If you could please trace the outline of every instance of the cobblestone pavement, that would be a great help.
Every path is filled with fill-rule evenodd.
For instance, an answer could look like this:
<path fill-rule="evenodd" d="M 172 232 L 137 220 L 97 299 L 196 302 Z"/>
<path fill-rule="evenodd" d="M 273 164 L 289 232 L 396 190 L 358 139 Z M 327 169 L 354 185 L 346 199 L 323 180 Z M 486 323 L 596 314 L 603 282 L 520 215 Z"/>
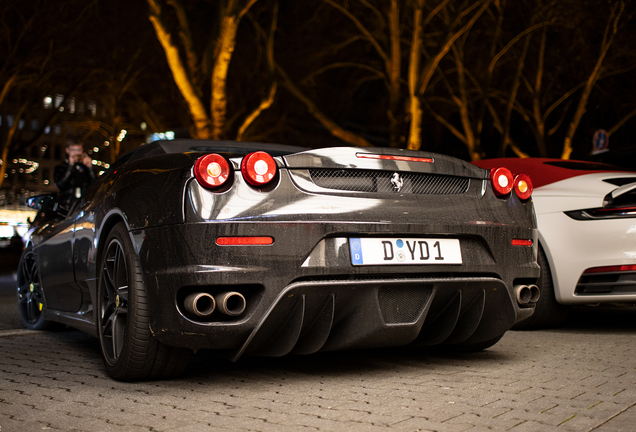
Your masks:
<path fill-rule="evenodd" d="M 0 432 L 55 430 L 74 431 L 164 431 L 177 432 L 212 430 L 251 431 L 327 431 L 332 430 L 391 431 L 631 431 L 636 430 L 636 310 L 578 311 L 562 329 L 538 332 L 508 332 L 498 344 L 484 352 L 465 355 L 444 356 L 421 352 L 389 349 L 268 358 L 245 357 L 235 364 L 202 350 L 193 358 L 186 375 L 174 380 L 124 384 L 110 379 L 103 369 L 97 340 L 78 331 L 38 332 L 10 329 L 0 329 Z"/>

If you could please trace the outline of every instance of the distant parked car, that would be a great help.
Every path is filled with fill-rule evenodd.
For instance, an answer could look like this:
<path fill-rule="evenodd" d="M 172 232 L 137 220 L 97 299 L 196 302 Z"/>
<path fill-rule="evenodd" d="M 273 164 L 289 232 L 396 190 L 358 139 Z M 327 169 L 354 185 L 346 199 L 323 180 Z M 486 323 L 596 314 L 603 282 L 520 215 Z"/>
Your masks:
<path fill-rule="evenodd" d="M 39 330 L 54 320 L 98 336 L 107 373 L 119 380 L 141 380 L 174 376 L 184 369 L 189 353 L 199 348 L 216 349 L 236 361 L 243 354 L 274 356 L 356 348 L 444 344 L 458 350 L 479 350 L 494 345 L 516 322 L 531 315 L 537 299 L 536 226 L 528 182 L 503 168 L 494 174 L 463 161 L 438 154 L 382 148 L 348 148 L 312 149 L 257 143 L 182 140 L 144 145 L 113 164 L 69 211 L 61 214 L 52 196 L 32 197 L 31 207 L 47 210 L 29 238 L 18 273 L 18 306 L 26 327 Z"/>
<path fill-rule="evenodd" d="M 504 166 L 513 172 L 523 172 L 530 175 L 534 186 L 533 200 L 538 221 L 539 235 L 538 261 L 542 269 L 539 285 L 541 296 L 533 315 L 514 327 L 526 329 L 552 327 L 561 323 L 566 316 L 570 306 L 604 303 L 636 304 L 636 172 L 601 163 L 552 159 L 529 158 L 525 159 L 486 159 L 474 164 L 487 169 Z"/>

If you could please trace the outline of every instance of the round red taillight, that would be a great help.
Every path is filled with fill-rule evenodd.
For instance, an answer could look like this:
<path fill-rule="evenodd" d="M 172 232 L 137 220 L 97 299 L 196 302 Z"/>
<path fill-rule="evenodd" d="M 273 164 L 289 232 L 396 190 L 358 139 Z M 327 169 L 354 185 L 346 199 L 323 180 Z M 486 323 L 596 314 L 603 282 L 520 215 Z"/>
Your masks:
<path fill-rule="evenodd" d="M 520 199 L 525 200 L 529 199 L 533 191 L 533 187 L 532 182 L 529 176 L 522 173 L 515 176 L 514 181 L 514 188 L 517 195 Z"/>
<path fill-rule="evenodd" d="M 262 151 L 258 151 L 249 154 L 244 157 L 241 164 L 241 171 L 246 181 L 253 186 L 261 186 L 270 182 L 275 176 L 277 172 L 277 166 L 275 160 L 267 153 Z"/>
<path fill-rule="evenodd" d="M 202 186 L 209 188 L 216 188 L 224 184 L 230 176 L 230 167 L 228 162 L 223 156 L 216 154 L 208 154 L 197 159 L 194 166 L 194 173 L 197 180 Z"/>
<path fill-rule="evenodd" d="M 513 177 L 511 172 L 507 168 L 503 167 L 493 168 L 491 171 L 491 179 L 493 188 L 495 195 L 500 196 L 506 195 L 510 193 L 513 187 Z"/>

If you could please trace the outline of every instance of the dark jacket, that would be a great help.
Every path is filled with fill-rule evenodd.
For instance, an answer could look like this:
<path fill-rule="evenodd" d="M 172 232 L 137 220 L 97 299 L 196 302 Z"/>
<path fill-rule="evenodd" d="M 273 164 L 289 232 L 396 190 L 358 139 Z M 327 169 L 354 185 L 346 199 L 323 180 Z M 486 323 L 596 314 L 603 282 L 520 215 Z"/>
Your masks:
<path fill-rule="evenodd" d="M 94 181 L 96 177 L 93 169 L 87 167 L 81 163 L 69 164 L 68 160 L 63 163 L 55 167 L 54 174 L 54 180 L 56 185 L 60 191 L 58 197 L 59 206 L 68 210 L 73 200 L 81 197 L 85 189 Z"/>

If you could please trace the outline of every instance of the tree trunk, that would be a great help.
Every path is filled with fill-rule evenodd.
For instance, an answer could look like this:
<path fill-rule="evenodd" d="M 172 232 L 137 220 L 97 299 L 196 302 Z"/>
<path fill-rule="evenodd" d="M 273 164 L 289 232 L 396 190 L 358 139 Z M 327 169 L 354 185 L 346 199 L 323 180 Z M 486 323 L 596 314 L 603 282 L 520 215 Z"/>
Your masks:
<path fill-rule="evenodd" d="M 414 5 L 414 26 L 411 45 L 408 74 L 409 102 L 410 128 L 407 148 L 411 150 L 419 150 L 421 147 L 421 134 L 422 112 L 420 101 L 417 92 L 420 63 L 420 54 L 422 42 L 422 24 L 424 0 L 417 0 Z"/>
<path fill-rule="evenodd" d="M 227 106 L 227 79 L 229 66 L 235 47 L 239 21 L 237 15 L 227 15 L 223 17 L 219 39 L 218 55 L 215 62 L 212 74 L 212 91 L 211 104 L 212 126 L 212 139 L 222 139 L 224 136 L 224 129 L 226 124 Z"/>
<path fill-rule="evenodd" d="M 483 0 L 472 5 L 470 9 L 480 6 L 479 8 L 465 25 L 457 30 L 449 32 L 435 54 L 429 58 L 420 73 L 420 77 L 418 83 L 418 95 L 422 97 L 439 64 L 443 58 L 450 50 L 455 42 L 473 26 L 479 17 L 483 14 L 493 0 Z M 410 134 L 407 149 L 419 150 L 421 145 L 421 139 L 419 135 L 416 137 Z M 413 131 L 413 125 L 410 130 Z"/>
<path fill-rule="evenodd" d="M 547 157 L 547 151 L 545 141 L 545 124 L 541 110 L 541 93 L 544 64 L 545 52 L 547 37 L 547 27 L 545 27 L 542 36 L 539 52 L 539 56 L 537 64 L 537 71 L 535 79 L 535 84 L 533 94 L 533 113 L 535 124 L 535 132 L 538 150 L 541 157 Z"/>
<path fill-rule="evenodd" d="M 155 30 L 157 37 L 163 48 L 175 82 L 186 102 L 193 122 L 194 130 L 193 132 L 194 138 L 204 139 L 212 136 L 211 122 L 204 105 L 199 97 L 197 92 L 181 59 L 178 47 L 173 43 L 172 36 L 160 18 L 161 8 L 159 4 L 156 0 L 147 0 L 150 7 L 150 14 L 149 18 Z"/>
<path fill-rule="evenodd" d="M 514 104 L 516 100 L 519 87 L 521 83 L 521 78 L 525 63 L 525 59 L 530 45 L 531 35 L 527 33 L 522 53 L 519 60 L 515 77 L 513 83 L 512 88 L 506 110 L 503 127 L 504 128 L 498 156 L 501 157 L 505 157 L 506 149 L 507 146 L 510 141 L 510 126 Z"/>
<path fill-rule="evenodd" d="M 389 18 L 390 37 L 391 47 L 389 67 L 389 89 L 390 93 L 389 98 L 390 146 L 396 148 L 401 147 L 402 137 L 401 129 L 400 100 L 401 57 L 400 36 L 400 22 L 398 0 L 392 0 Z"/>

